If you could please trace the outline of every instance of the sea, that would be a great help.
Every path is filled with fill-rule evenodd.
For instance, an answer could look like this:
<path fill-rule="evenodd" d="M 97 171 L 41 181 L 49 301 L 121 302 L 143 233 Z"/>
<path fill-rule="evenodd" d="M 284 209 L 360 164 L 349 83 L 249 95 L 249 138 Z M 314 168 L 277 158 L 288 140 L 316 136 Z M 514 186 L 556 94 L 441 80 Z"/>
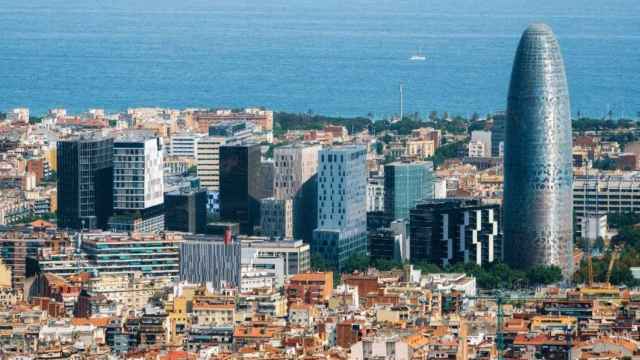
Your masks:
<path fill-rule="evenodd" d="M 511 66 L 520 35 L 530 22 L 546 22 L 553 28 L 563 52 L 570 89 L 573 115 L 601 117 L 610 113 L 615 117 L 640 117 L 640 0 L 139 0 L 0 0 L 0 111 L 27 106 L 33 114 L 41 114 L 52 108 L 65 108 L 70 112 L 82 112 L 94 107 L 118 112 L 133 107 L 238 107 L 261 106 L 283 111 L 346 116 L 369 115 L 382 119 L 399 112 L 401 83 L 404 90 L 404 112 L 425 115 L 432 111 L 467 116 L 477 111 L 480 115 L 505 109 Z M 425 53 L 426 61 L 408 61 L 417 52 Z"/>

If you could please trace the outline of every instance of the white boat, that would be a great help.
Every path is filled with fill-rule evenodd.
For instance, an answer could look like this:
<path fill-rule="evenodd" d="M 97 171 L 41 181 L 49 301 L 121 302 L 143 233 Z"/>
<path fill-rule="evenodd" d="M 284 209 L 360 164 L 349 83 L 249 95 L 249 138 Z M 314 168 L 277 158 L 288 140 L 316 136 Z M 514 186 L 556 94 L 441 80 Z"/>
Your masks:
<path fill-rule="evenodd" d="M 424 61 L 426 60 L 426 56 L 423 54 L 421 50 L 418 51 L 418 52 L 413 55 L 408 59 L 411 61 Z"/>

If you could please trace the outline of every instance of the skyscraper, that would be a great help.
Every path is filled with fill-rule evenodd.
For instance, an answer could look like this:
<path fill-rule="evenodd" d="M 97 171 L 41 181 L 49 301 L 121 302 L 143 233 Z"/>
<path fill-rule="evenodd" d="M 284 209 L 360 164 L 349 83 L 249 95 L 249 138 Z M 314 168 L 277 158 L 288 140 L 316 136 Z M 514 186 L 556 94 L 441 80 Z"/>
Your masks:
<path fill-rule="evenodd" d="M 573 239 L 572 166 L 572 139 L 569 95 L 563 61 L 558 43 L 550 28 L 543 24 L 532 24 L 525 31 L 520 41 L 514 62 L 509 92 L 505 141 L 504 178 L 504 212 L 505 260 L 520 267 L 528 267 L 538 265 L 555 265 L 561 267 L 565 278 L 569 278 L 573 271 L 572 244 Z"/>
<path fill-rule="evenodd" d="M 329 263 L 340 269 L 352 255 L 366 255 L 367 247 L 366 206 L 366 194 L 367 182 L 366 159 L 367 152 L 363 145 L 346 145 L 327 148 L 320 151 L 320 160 L 318 168 L 318 227 L 313 233 L 312 252 L 320 255 Z"/>
<path fill-rule="evenodd" d="M 296 239 L 304 239 L 307 243 L 311 241 L 313 231 L 316 227 L 317 217 L 316 213 L 317 183 L 318 154 L 321 148 L 319 145 L 295 144 L 274 148 L 274 164 L 273 199 L 265 200 L 271 204 L 265 210 L 273 209 L 291 210 L 279 212 L 283 218 L 281 222 L 285 225 L 284 232 Z M 277 236 L 285 236 L 281 234 Z"/>
<path fill-rule="evenodd" d="M 259 225 L 260 200 L 271 195 L 265 193 L 265 182 L 272 182 L 273 178 L 265 180 L 263 173 L 265 169 L 261 160 L 261 149 L 259 144 L 246 144 L 244 145 L 226 145 L 220 147 L 220 197 L 221 217 L 223 221 L 239 222 L 241 233 L 251 235 L 255 226 Z"/>
<path fill-rule="evenodd" d="M 396 162 L 385 165 L 384 170 L 384 211 L 390 221 L 402 218 L 408 218 L 410 209 L 414 208 L 417 204 L 423 200 L 433 198 L 433 163 L 428 161 L 410 162 Z"/>
<path fill-rule="evenodd" d="M 114 177 L 113 184 L 113 202 L 114 214 L 110 220 L 110 228 L 115 231 L 138 232 L 156 232 L 164 230 L 164 208 L 163 145 L 162 138 L 142 133 L 132 132 L 116 139 L 113 146 Z"/>
<path fill-rule="evenodd" d="M 483 204 L 477 199 L 452 198 L 425 201 L 410 211 L 410 257 L 412 261 L 425 261 L 432 262 L 440 266 L 446 266 L 458 263 L 473 263 L 481 265 L 502 259 L 503 238 L 500 228 L 500 207 L 496 204 Z"/>
<path fill-rule="evenodd" d="M 57 193 L 58 201 L 58 225 L 61 228 L 85 229 L 106 228 L 112 212 L 113 154 L 113 139 L 99 136 L 79 137 L 59 141 L 57 145 L 58 183 Z"/>

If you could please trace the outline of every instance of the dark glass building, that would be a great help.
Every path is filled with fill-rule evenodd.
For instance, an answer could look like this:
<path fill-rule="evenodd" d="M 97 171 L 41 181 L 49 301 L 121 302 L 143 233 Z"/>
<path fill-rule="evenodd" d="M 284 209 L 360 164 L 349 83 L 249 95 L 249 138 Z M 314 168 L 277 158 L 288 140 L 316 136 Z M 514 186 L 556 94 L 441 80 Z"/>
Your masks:
<path fill-rule="evenodd" d="M 558 43 L 550 28 L 543 24 L 533 24 L 528 27 L 521 38 L 514 62 L 509 90 L 505 144 L 504 173 L 504 214 L 505 260 L 515 266 L 527 268 L 536 265 L 556 265 L 562 268 L 565 277 L 570 278 L 573 273 L 572 245 L 573 241 L 572 160 L 572 139 L 569 94 L 562 57 Z"/>
<path fill-rule="evenodd" d="M 165 194 L 164 204 L 165 210 L 165 226 L 166 230 L 196 233 L 202 234 L 206 232 L 207 224 L 207 191 L 204 189 L 196 190 L 182 191 L 178 190 L 171 192 Z"/>
<path fill-rule="evenodd" d="M 410 211 L 410 255 L 411 261 L 425 261 L 435 263 L 442 266 L 458 263 L 475 263 L 480 265 L 502 259 L 503 238 L 500 226 L 500 205 L 484 205 L 477 199 L 442 199 L 423 202 Z"/>
<path fill-rule="evenodd" d="M 420 161 L 418 162 L 396 162 L 385 165 L 384 170 L 384 209 L 387 216 L 391 221 L 397 219 L 409 217 L 409 210 L 423 200 L 433 198 L 433 162 Z"/>
<path fill-rule="evenodd" d="M 232 145 L 220 147 L 220 212 L 222 221 L 239 222 L 241 234 L 253 234 L 254 227 L 259 225 L 259 200 L 266 197 L 263 193 L 265 187 L 261 177 L 262 166 L 260 145 L 256 144 L 250 145 Z"/>
<path fill-rule="evenodd" d="M 78 137 L 57 141 L 57 165 L 58 169 L 57 178 L 58 226 L 62 228 L 81 229 L 107 228 L 109 218 L 112 212 L 113 162 L 113 139 L 101 137 Z"/>

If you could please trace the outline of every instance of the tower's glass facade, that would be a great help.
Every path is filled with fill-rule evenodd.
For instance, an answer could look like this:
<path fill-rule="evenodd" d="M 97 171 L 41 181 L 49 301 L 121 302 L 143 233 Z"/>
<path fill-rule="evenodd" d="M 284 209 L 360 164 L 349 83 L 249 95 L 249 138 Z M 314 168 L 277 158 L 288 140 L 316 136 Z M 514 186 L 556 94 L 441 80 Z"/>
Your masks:
<path fill-rule="evenodd" d="M 572 246 L 573 237 L 572 202 L 572 140 L 569 95 L 563 61 L 558 43 L 550 28 L 543 24 L 533 24 L 528 27 L 521 38 L 514 62 L 509 92 L 505 144 L 504 175 L 504 216 L 505 260 L 520 267 L 528 267 L 536 265 L 556 265 L 562 268 L 565 278 L 569 278 L 573 271 Z"/>
<path fill-rule="evenodd" d="M 393 220 L 401 218 L 408 218 L 410 209 L 414 208 L 417 204 L 423 200 L 433 198 L 433 166 L 432 162 L 414 162 L 410 163 L 397 162 L 385 165 L 384 172 L 384 208 L 389 220 Z"/>
<path fill-rule="evenodd" d="M 345 145 L 322 149 L 319 154 L 317 201 L 318 228 L 313 231 L 312 252 L 320 255 L 329 263 L 341 269 L 350 257 L 354 255 L 364 255 L 367 251 L 366 202 L 367 173 L 366 168 L 366 149 L 360 145 Z"/>

